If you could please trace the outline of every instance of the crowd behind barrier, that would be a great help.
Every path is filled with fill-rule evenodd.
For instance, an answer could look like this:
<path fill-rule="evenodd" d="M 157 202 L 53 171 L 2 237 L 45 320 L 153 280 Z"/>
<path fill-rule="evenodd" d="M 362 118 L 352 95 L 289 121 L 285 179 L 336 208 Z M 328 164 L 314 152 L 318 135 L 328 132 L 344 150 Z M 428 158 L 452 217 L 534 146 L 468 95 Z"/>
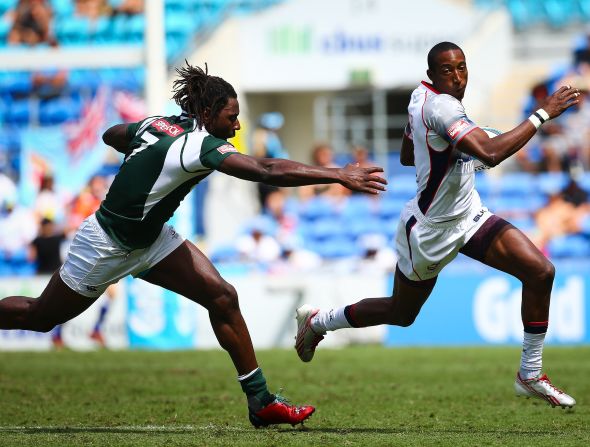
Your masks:
<path fill-rule="evenodd" d="M 0 72 L 0 276 L 33 275 L 39 266 L 39 240 L 62 238 L 64 245 L 79 219 L 77 208 L 84 197 L 92 196 L 90 183 L 82 190 L 57 190 L 52 183 L 52 173 L 56 167 L 47 162 L 34 164 L 34 177 L 26 180 L 37 195 L 33 202 L 20 203 L 17 185 L 23 172 L 23 135 L 58 128 L 64 134 L 70 158 L 84 157 L 84 144 L 96 144 L 100 130 L 107 122 L 137 121 L 145 114 L 141 96 L 145 74 L 142 69 L 105 69 L 92 71 L 86 70 L 30 72 Z M 207 247 L 213 260 L 224 265 L 240 264 L 261 271 L 311 270 L 320 265 L 346 270 L 369 268 L 392 269 L 396 260 L 392 248 L 399 214 L 403 206 L 416 192 L 413 175 L 391 175 L 389 191 L 378 198 L 353 195 L 338 185 L 299 188 L 295 193 L 276 188 L 261 188 L 258 192 L 262 212 L 224 246 Z M 525 118 L 546 95 L 563 83 L 575 84 L 585 95 L 576 109 L 543 126 L 534 140 L 512 160 L 491 172 L 478 175 L 477 186 L 487 207 L 521 228 L 551 258 L 590 256 L 590 105 L 587 99 L 590 88 L 590 49 L 588 36 L 581 36 L 572 49 L 572 63 L 553 69 L 547 79 L 531 87 L 531 94 L 523 110 Z M 145 24 L 142 0 L 0 0 L 0 44 L 3 52 L 15 48 L 140 43 Z M 179 55 L 185 43 L 198 34 L 198 26 L 215 26 L 229 13 L 252 11 L 279 3 L 275 0 L 208 1 L 204 0 L 166 0 L 167 48 Z M 261 116 L 250 148 L 258 155 L 289 157 L 280 140 L 281 128 L 286 125 L 281 114 L 274 111 Z M 319 142 L 311 151 L 313 163 L 322 166 L 336 166 L 351 161 L 364 165 L 371 164 L 369 147 L 335 148 Z M 106 187 L 119 161 L 113 153 L 106 168 L 96 168 Z M 475 1 L 478 6 L 506 7 L 512 12 L 521 1 Z M 569 3 L 575 4 L 576 19 L 585 20 L 583 14 L 590 1 L 578 0 Z M 543 1 L 541 10 L 548 14 L 555 2 Z M 183 45 L 171 44 L 178 32 L 183 32 Z M 174 20 L 191 20 L 191 26 L 182 26 Z M 392 148 L 391 160 L 398 158 L 397 148 Z M 95 133 L 88 139 L 90 127 Z"/>

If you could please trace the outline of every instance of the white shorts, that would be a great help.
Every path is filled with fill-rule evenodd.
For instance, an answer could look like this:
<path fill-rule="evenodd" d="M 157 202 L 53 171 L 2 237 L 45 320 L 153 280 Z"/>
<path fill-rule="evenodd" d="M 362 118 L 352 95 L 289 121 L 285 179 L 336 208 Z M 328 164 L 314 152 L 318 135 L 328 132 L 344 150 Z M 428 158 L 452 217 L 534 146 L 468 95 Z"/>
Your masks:
<path fill-rule="evenodd" d="M 65 261 L 59 272 L 62 279 L 71 289 L 80 294 L 92 298 L 99 297 L 106 289 L 110 285 L 129 274 L 137 276 L 154 266 L 182 244 L 184 240 L 171 226 L 165 224 L 160 234 L 154 243 L 146 248 L 129 251 L 122 248 L 111 239 L 102 228 L 93 214 L 81 224 L 71 244 Z"/>
<path fill-rule="evenodd" d="M 402 212 L 396 235 L 396 249 L 398 257 L 398 267 L 407 278 L 413 281 L 422 281 L 436 277 L 444 267 L 456 257 L 459 251 L 477 231 L 493 214 L 478 201 L 464 217 L 452 221 L 440 223 L 432 223 L 420 211 L 415 199 L 407 203 Z"/>

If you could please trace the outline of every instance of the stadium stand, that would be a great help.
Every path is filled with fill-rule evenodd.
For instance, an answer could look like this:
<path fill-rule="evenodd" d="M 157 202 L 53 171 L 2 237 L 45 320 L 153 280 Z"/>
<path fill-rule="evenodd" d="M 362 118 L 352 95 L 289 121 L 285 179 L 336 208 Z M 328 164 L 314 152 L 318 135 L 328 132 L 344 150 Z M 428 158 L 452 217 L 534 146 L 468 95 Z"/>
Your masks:
<path fill-rule="evenodd" d="M 510 13 L 514 27 L 518 31 L 522 31 L 528 28 L 538 25 L 546 25 L 555 29 L 562 29 L 574 23 L 586 23 L 590 18 L 590 1 L 586 0 L 475 0 L 475 4 L 480 7 L 490 9 L 494 9 L 505 7 Z"/>
<path fill-rule="evenodd" d="M 145 70 L 141 67 L 121 69 L 108 67 L 95 70 L 69 70 L 64 83 L 39 83 L 39 73 L 0 71 L 0 163 L 3 172 L 16 178 L 21 168 L 22 134 L 33 134 L 41 129 L 54 129 L 81 119 L 88 101 L 96 97 L 101 88 L 141 97 L 145 82 Z M 287 204 L 297 223 L 296 231 L 303 247 L 330 261 L 359 256 L 362 250 L 359 243 L 364 234 L 383 235 L 392 246 L 399 215 L 404 205 L 415 193 L 415 176 L 389 169 L 393 174 L 388 192 L 378 199 L 354 195 L 334 201 L 322 196 L 303 201 L 292 198 Z M 567 185 L 570 176 L 565 172 L 544 172 L 538 171 L 506 173 L 501 176 L 480 174 L 476 183 L 484 201 L 494 212 L 508 219 L 525 232 L 536 231 L 535 215 L 550 199 Z M 98 46 L 125 45 L 141 45 L 146 24 L 142 13 L 118 13 L 122 0 L 110 0 L 108 11 L 93 19 L 77 13 L 74 0 L 49 0 L 53 13 L 55 36 L 58 46 L 92 48 Z M 168 63 L 174 63 L 202 36 L 209 32 L 231 14 L 245 14 L 277 4 L 280 0 L 165 0 L 166 55 Z M 474 4 L 482 8 L 505 8 L 510 12 L 515 28 L 520 31 L 540 24 L 560 29 L 574 23 L 587 23 L 590 19 L 590 0 L 474 0 Z M 550 257 L 587 257 L 590 250 L 590 216 L 580 220 L 578 232 L 553 238 L 544 248 Z M 14 256 L 0 255 L 0 275 L 27 275 L 34 270 L 22 252 Z M 0 0 L 0 46 L 2 51 L 11 51 L 8 41 L 11 25 L 8 13 L 15 8 L 18 0 Z M 235 262 L 239 256 L 235 247 L 227 243 L 212 250 L 211 257 L 216 262 Z M 555 67 L 548 81 L 552 85 L 573 67 Z M 590 195 L 590 173 L 577 176 L 578 184 Z M 573 50 L 582 54 L 587 41 L 585 36 L 580 38 Z M 40 73 L 44 79 L 54 79 L 59 72 Z M 392 152 L 390 166 L 396 166 L 398 153 Z M 276 235 L 278 225 L 268 230 Z M 106 113 L 112 115 L 118 112 L 110 108 Z M 535 106 L 532 99 L 525 108 Z M 337 160 L 341 164 L 350 160 Z"/>

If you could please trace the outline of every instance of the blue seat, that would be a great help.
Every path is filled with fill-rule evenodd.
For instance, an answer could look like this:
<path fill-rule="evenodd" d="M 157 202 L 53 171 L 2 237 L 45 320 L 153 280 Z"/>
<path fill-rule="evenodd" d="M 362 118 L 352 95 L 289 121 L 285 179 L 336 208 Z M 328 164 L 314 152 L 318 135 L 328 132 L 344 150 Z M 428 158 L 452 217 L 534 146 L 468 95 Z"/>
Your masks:
<path fill-rule="evenodd" d="M 578 14 L 582 22 L 586 22 L 590 21 L 590 0 L 578 0 L 577 2 Z"/>
<path fill-rule="evenodd" d="M 341 215 L 343 219 L 348 220 L 363 219 L 375 213 L 378 207 L 378 203 L 367 196 L 363 195 L 352 195 L 345 203 L 341 211 Z"/>
<path fill-rule="evenodd" d="M 388 187 L 388 192 L 383 196 L 400 198 L 408 200 L 416 195 L 417 188 L 416 179 L 415 175 L 408 175 L 404 174 L 395 177 L 390 180 Z"/>
<path fill-rule="evenodd" d="M 568 25 L 576 19 L 577 8 L 574 0 L 544 0 L 542 1 L 547 22 L 554 28 L 560 29 Z"/>
<path fill-rule="evenodd" d="M 300 215 L 302 219 L 310 220 L 314 220 L 327 217 L 336 216 L 338 213 L 336 206 L 332 201 L 320 196 L 321 197 L 315 197 L 302 204 L 300 208 Z"/>
<path fill-rule="evenodd" d="M 39 112 L 39 120 L 42 125 L 47 125 L 60 124 L 69 121 L 75 120 L 79 118 L 81 111 L 81 103 L 69 97 L 61 97 L 56 99 L 41 102 Z"/>
<path fill-rule="evenodd" d="M 55 28 L 58 41 L 66 45 L 85 45 L 89 42 L 91 35 L 91 21 L 87 18 L 71 16 L 68 16 L 58 21 Z"/>
<path fill-rule="evenodd" d="M 92 30 L 91 39 L 93 43 L 100 44 L 109 44 L 114 42 L 113 21 L 108 17 L 100 17 L 94 24 Z"/>
<path fill-rule="evenodd" d="M 56 17 L 60 18 L 67 17 L 71 17 L 74 12 L 74 2 L 71 0 L 51 0 L 51 6 Z"/>
<path fill-rule="evenodd" d="M 68 76 L 68 85 L 71 91 L 86 94 L 94 94 L 102 83 L 102 80 L 98 71 L 94 70 L 72 70 Z"/>
<path fill-rule="evenodd" d="M 388 219 L 398 217 L 405 206 L 408 200 L 389 196 L 384 196 L 380 203 L 379 210 L 379 216 L 383 219 Z"/>
<path fill-rule="evenodd" d="M 517 214 L 530 213 L 534 212 L 542 207 L 547 203 L 543 196 L 534 194 L 529 196 L 515 195 L 503 195 L 492 198 L 486 202 L 492 212 L 505 215 L 508 214 Z"/>
<path fill-rule="evenodd" d="M 23 100 L 15 100 L 10 103 L 5 116 L 5 122 L 11 124 L 19 125 L 23 125 L 28 124 L 30 119 L 31 113 L 31 109 L 30 102 L 27 98 Z"/>
<path fill-rule="evenodd" d="M 329 218 L 319 219 L 310 223 L 305 230 L 305 237 L 310 238 L 316 241 L 321 241 L 335 237 L 339 237 L 344 235 L 344 227 L 343 222 L 337 219 Z"/>
<path fill-rule="evenodd" d="M 581 188 L 582 188 L 587 192 L 590 194 L 590 173 L 584 173 L 577 181 Z"/>
<path fill-rule="evenodd" d="M 212 251 L 209 255 L 212 262 L 215 263 L 230 262 L 234 262 L 238 260 L 240 255 L 236 247 L 228 244 L 216 247 Z"/>
<path fill-rule="evenodd" d="M 562 190 L 566 185 L 569 180 L 568 174 L 561 172 L 558 173 L 541 173 L 536 176 L 536 189 L 541 192 L 547 195 L 555 194 Z"/>
<path fill-rule="evenodd" d="M 512 218 L 510 219 L 510 223 L 522 231 L 529 231 L 536 227 L 535 226 L 535 220 L 530 216 L 524 216 L 522 217 Z"/>
<path fill-rule="evenodd" d="M 127 22 L 127 31 L 126 35 L 127 37 L 127 41 L 133 43 L 140 43 L 144 41 L 144 36 L 146 24 L 145 21 L 145 17 L 142 13 L 129 18 Z"/>
<path fill-rule="evenodd" d="M 347 234 L 351 237 L 355 239 L 365 234 L 375 233 L 382 234 L 386 233 L 382 226 L 382 221 L 377 218 L 365 218 L 367 219 L 358 220 L 348 223 L 346 230 Z"/>
<path fill-rule="evenodd" d="M 331 259 L 355 256 L 359 255 L 359 248 L 347 238 L 333 238 L 320 243 L 319 243 L 314 246 L 314 251 L 319 254 L 322 258 Z"/>
<path fill-rule="evenodd" d="M 508 173 L 499 178 L 497 193 L 498 192 L 505 195 L 520 195 L 527 196 L 536 190 L 535 178 L 531 174 L 525 173 Z"/>
<path fill-rule="evenodd" d="M 0 74 L 0 94 L 19 95 L 28 95 L 32 90 L 32 80 L 30 72 L 4 72 Z"/>
<path fill-rule="evenodd" d="M 555 238 L 550 241 L 547 246 L 550 257 L 560 258 L 571 257 L 577 258 L 590 256 L 590 239 L 583 235 L 577 234 L 575 235 L 568 235 Z"/>
<path fill-rule="evenodd" d="M 181 13 L 167 13 L 165 16 L 165 31 L 167 36 L 172 35 L 184 37 L 188 37 L 192 32 L 194 28 L 194 22 L 189 14 Z"/>

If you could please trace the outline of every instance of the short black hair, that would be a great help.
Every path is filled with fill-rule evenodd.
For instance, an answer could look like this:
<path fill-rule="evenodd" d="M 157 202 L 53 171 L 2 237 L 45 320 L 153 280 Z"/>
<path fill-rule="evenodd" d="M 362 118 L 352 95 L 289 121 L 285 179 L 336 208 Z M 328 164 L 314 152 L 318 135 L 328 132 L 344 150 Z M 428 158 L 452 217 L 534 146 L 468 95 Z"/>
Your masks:
<path fill-rule="evenodd" d="M 436 59 L 439 54 L 451 50 L 459 50 L 462 52 L 464 51 L 457 45 L 454 43 L 445 41 L 437 44 L 433 46 L 429 52 L 427 57 L 428 69 L 433 70 L 435 69 Z"/>
<path fill-rule="evenodd" d="M 173 82 L 173 100 L 181 107 L 183 111 L 194 117 L 197 121 L 198 127 L 202 129 L 204 118 L 204 111 L 208 106 L 212 117 L 217 116 L 222 109 L 227 105 L 229 98 L 237 98 L 237 94 L 231 84 L 230 84 L 220 77 L 208 75 L 207 63 L 204 70 L 197 66 L 191 66 L 185 59 L 186 67 L 175 68 L 179 78 Z"/>

